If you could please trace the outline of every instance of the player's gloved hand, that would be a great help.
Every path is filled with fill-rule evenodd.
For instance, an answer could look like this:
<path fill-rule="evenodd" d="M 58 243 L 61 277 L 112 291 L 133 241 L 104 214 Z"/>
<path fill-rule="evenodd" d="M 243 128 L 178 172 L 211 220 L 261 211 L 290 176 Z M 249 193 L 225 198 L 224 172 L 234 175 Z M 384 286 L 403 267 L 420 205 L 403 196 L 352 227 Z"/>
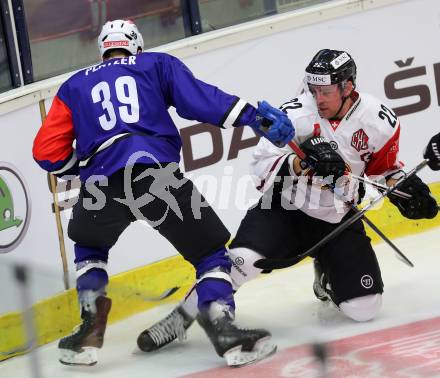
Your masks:
<path fill-rule="evenodd" d="M 320 176 L 327 179 L 329 176 L 333 176 L 333 183 L 340 177 L 344 175 L 346 167 L 345 163 L 341 156 L 336 151 L 332 149 L 331 145 L 321 135 L 316 137 L 311 137 L 301 144 L 300 147 L 306 155 L 306 159 L 302 161 L 314 170 L 316 176 Z"/>
<path fill-rule="evenodd" d="M 425 149 L 423 157 L 426 159 L 430 159 L 428 164 L 431 169 L 435 171 L 440 170 L 440 133 L 438 133 L 438 134 L 432 137 Z"/>
<path fill-rule="evenodd" d="M 64 165 L 68 168 L 66 169 L 57 172 L 60 172 L 58 173 L 53 173 L 56 177 L 65 180 L 72 180 L 73 175 L 74 176 L 79 176 L 79 159 L 78 161 L 76 155 L 76 151 L 77 150 L 73 149 L 72 153 L 66 160 L 70 162 Z"/>
<path fill-rule="evenodd" d="M 257 113 L 255 121 L 249 125 L 251 127 L 260 135 L 266 138 L 275 145 L 279 147 L 282 147 L 294 137 L 295 131 L 291 121 L 285 113 L 280 110 L 269 105 L 266 101 L 263 101 L 258 103 Z"/>
<path fill-rule="evenodd" d="M 420 219 L 425 218 L 430 219 L 435 217 L 438 212 L 438 206 L 436 201 L 432 196 L 429 188 L 418 176 L 414 175 L 407 179 L 399 186 L 399 190 L 412 195 L 412 198 L 407 199 L 395 196 L 390 196 L 389 199 L 399 210 L 403 216 L 409 219 Z"/>

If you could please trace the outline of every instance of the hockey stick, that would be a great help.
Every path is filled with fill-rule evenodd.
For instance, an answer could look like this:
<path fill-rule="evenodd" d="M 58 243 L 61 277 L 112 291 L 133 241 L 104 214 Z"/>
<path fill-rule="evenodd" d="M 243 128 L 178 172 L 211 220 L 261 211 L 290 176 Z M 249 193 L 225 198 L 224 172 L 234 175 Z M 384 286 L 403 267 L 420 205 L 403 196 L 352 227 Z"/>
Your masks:
<path fill-rule="evenodd" d="M 362 218 L 369 227 L 384 241 L 394 250 L 397 255 L 398 259 L 406 264 L 411 267 L 415 266 L 386 235 L 370 220 L 363 214 Z M 289 146 L 303 161 L 306 157 L 305 153 L 301 149 L 294 141 L 289 141 Z M 373 184 L 376 188 L 380 188 L 382 192 L 388 189 L 388 186 L 376 183 L 373 181 L 367 179 L 363 182 L 370 184 Z M 343 194 L 338 194 L 338 190 L 333 183 L 329 183 L 329 187 L 337 197 L 341 198 Z M 398 196 L 406 198 L 411 198 L 411 195 L 397 190 L 394 191 L 393 194 L 399 193 Z M 357 214 L 360 210 L 353 203 L 348 203 L 351 209 Z M 350 178 L 356 179 L 361 177 L 350 174 Z"/>
<path fill-rule="evenodd" d="M 33 341 L 5 352 L 0 351 L 0 358 L 5 359 L 15 356 L 15 355 L 28 353 L 32 350 L 36 348 L 36 344 Z M 180 286 L 174 286 L 176 287 L 169 288 L 165 290 L 160 294 L 156 296 L 142 296 L 141 299 L 145 301 L 152 302 L 158 302 L 163 300 L 171 296 L 181 288 Z"/>
<path fill-rule="evenodd" d="M 57 191 L 57 179 L 52 173 L 47 173 L 49 183 L 52 194 L 53 199 L 54 211 L 57 229 L 61 260 L 62 261 L 63 273 L 64 286 L 65 290 L 69 289 L 70 285 L 69 286 L 68 274 L 69 276 L 67 258 L 65 245 L 63 228 L 61 220 L 60 209 Z M 39 103 L 41 121 L 44 122 L 47 116 L 45 105 L 45 101 L 43 98 Z"/>
<path fill-rule="evenodd" d="M 410 267 L 414 267 L 414 265 L 403 253 L 373 222 L 364 214 L 361 219 L 384 241 L 394 250 L 398 259 Z M 353 212 L 357 213 L 360 211 L 355 204 L 351 203 L 346 203 L 349 205 Z M 340 198 L 342 196 L 337 194 L 338 191 L 333 184 L 329 184 L 330 187 L 334 194 Z M 408 198 L 412 196 L 404 192 L 399 191 L 399 197 Z M 389 187 L 381 185 L 380 189 L 382 193 Z M 350 178 L 356 179 L 357 176 L 353 175 L 350 175 Z"/>
<path fill-rule="evenodd" d="M 157 296 L 141 296 L 142 300 L 146 301 L 155 302 L 163 300 L 169 297 L 179 290 L 180 288 L 180 286 L 176 286 L 176 287 L 169 288 L 167 289 L 159 295 Z"/>
<path fill-rule="evenodd" d="M 330 233 L 313 246 L 303 253 L 288 259 L 263 259 L 257 260 L 254 264 L 255 267 L 265 270 L 269 270 L 285 268 L 296 264 L 305 258 L 309 256 L 328 242 L 337 236 L 348 227 L 359 219 L 361 219 L 364 214 L 376 204 L 393 192 L 406 180 L 422 169 L 428 164 L 428 160 L 424 160 L 414 168 L 399 179 L 397 181 L 393 186 L 391 186 L 375 198 L 371 200 L 369 204 L 337 227 Z M 289 141 L 289 146 L 293 148 L 290 143 Z"/>
<path fill-rule="evenodd" d="M 384 241 L 394 250 L 398 259 L 403 262 L 410 267 L 414 267 L 414 265 L 386 235 L 364 214 L 362 216 L 362 220 Z M 349 205 L 353 212 L 357 213 L 361 211 L 352 203 L 346 203 Z M 333 184 L 333 188 L 332 190 L 336 196 L 340 197 L 335 189 Z M 387 189 L 383 188 L 381 192 Z M 332 185 L 329 185 L 331 189 Z M 407 196 L 403 198 L 408 198 Z M 402 193 L 407 194 L 403 192 Z"/>
<path fill-rule="evenodd" d="M 166 289 L 162 292 L 157 295 L 145 295 L 141 292 L 137 290 L 135 291 L 128 287 L 116 288 L 110 290 L 109 293 L 117 293 L 122 296 L 127 297 L 135 296 L 139 299 L 143 301 L 150 302 L 159 302 L 171 296 L 179 290 L 182 286 L 171 287 Z"/>
<path fill-rule="evenodd" d="M 367 223 L 369 227 L 377 233 L 391 248 L 396 252 L 398 259 L 405 263 L 406 264 L 411 267 L 414 267 L 414 265 L 399 249 L 393 242 L 384 235 L 380 229 L 376 226 L 364 215 L 362 216 L 363 220 Z M 353 205 L 351 208 L 357 212 L 361 211 L 357 208 L 357 207 Z"/>
<path fill-rule="evenodd" d="M 388 186 L 379 183 L 360 176 L 354 175 L 350 173 L 349 177 L 366 184 L 370 185 L 376 189 L 382 192 L 388 188 Z M 405 192 L 399 191 L 401 190 L 397 190 L 391 194 L 397 197 L 408 199 L 412 197 L 412 195 Z"/>
<path fill-rule="evenodd" d="M 4 360 L 5 360 L 14 356 L 28 353 L 33 350 L 37 348 L 33 341 L 21 346 L 13 349 L 9 351 L 3 352 L 0 351 L 0 357 Z"/>

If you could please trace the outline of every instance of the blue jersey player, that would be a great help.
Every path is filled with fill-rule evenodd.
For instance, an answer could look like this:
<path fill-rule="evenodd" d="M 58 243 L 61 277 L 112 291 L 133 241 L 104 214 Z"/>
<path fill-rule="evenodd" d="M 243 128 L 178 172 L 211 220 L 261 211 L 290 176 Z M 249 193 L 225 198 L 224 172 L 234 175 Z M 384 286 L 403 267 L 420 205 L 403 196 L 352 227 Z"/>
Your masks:
<path fill-rule="evenodd" d="M 230 276 L 231 264 L 224 247 L 231 235 L 211 207 L 203 205 L 204 200 L 191 181 L 183 176 L 178 167 L 181 145 L 180 135 L 168 112 L 168 108 L 174 106 L 181 117 L 208 123 L 224 128 L 248 125 L 277 145 L 283 145 L 294 136 L 293 126 L 285 114 L 262 101 L 256 109 L 244 100 L 197 79 L 179 59 L 164 53 L 142 53 L 143 39 L 136 26 L 131 21 L 117 20 L 104 24 L 98 42 L 103 63 L 77 72 L 62 85 L 54 99 L 47 117 L 35 139 L 33 149 L 34 158 L 42 168 L 58 176 L 79 174 L 82 184 L 78 201 L 74 206 L 68 229 L 69 237 L 75 242 L 76 286 L 80 303 L 82 323 L 72 334 L 60 340 L 61 363 L 76 365 L 94 365 L 97 361 L 97 349 L 102 346 L 111 300 L 105 295 L 109 277 L 106 270 L 109 251 L 131 222 L 142 219 L 148 222 L 176 248 L 196 268 L 199 317 L 199 322 L 211 340 L 218 354 L 226 359 L 228 365 L 239 365 L 252 362 L 265 357 L 275 351 L 268 331 L 260 329 L 241 329 L 234 322 L 234 303 Z"/>

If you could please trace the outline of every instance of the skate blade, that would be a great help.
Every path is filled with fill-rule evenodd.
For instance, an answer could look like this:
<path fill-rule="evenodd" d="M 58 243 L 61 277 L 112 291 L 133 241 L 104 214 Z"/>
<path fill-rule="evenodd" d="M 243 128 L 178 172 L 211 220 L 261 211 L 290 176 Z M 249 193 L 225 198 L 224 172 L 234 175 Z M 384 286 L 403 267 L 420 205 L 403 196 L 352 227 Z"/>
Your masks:
<path fill-rule="evenodd" d="M 231 349 L 226 352 L 223 356 L 226 361 L 228 366 L 233 367 L 240 367 L 255 363 L 256 362 L 268 357 L 275 353 L 277 349 L 277 346 L 271 342 L 271 336 L 258 340 L 254 347 L 253 351 L 242 351 L 242 346 L 238 346 Z"/>
<path fill-rule="evenodd" d="M 59 349 L 60 355 L 59 361 L 63 364 L 73 366 L 78 366 L 76 365 L 85 366 L 92 366 L 96 364 L 98 360 L 97 355 L 98 348 L 92 347 L 83 347 L 83 352 L 76 352 L 72 350 L 66 349 Z"/>

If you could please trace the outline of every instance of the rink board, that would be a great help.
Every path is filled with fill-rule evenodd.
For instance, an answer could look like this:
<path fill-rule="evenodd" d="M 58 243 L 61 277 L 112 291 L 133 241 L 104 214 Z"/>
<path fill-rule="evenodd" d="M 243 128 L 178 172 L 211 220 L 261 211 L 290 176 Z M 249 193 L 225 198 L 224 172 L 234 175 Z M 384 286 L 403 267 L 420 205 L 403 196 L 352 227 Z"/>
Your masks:
<path fill-rule="evenodd" d="M 280 15 L 187 39 L 169 46 L 164 50 L 184 59 L 185 63 L 202 79 L 213 83 L 254 103 L 263 97 L 273 104 L 280 104 L 295 95 L 306 65 L 318 48 L 331 47 L 349 50 L 355 58 L 359 68 L 358 83 L 360 90 L 376 95 L 402 114 L 401 157 L 409 169 L 421 160 L 422 150 L 429 138 L 437 129 L 439 101 L 440 50 L 425 47 L 437 45 L 439 33 L 437 16 L 440 2 L 434 0 L 400 1 L 335 1 L 318 10 L 310 8 L 295 14 Z M 12 163 L 29 184 L 33 216 L 25 239 L 12 253 L 1 257 L 6 261 L 25 262 L 33 267 L 44 266 L 60 272 L 58 237 L 51 207 L 53 200 L 45 175 L 34 163 L 30 154 L 33 139 L 42 121 L 38 104 L 44 103 L 47 110 L 59 84 L 69 76 L 65 75 L 53 81 L 32 84 L 21 89 L 12 101 L 0 100 L 0 140 L 1 160 Z M 168 300 L 180 299 L 193 278 L 192 268 L 173 255 L 177 252 L 139 225 L 133 225 L 121 239 L 112 251 L 109 273 L 112 277 L 109 292 L 115 303 L 109 320 L 113 322 L 156 305 L 141 298 L 178 284 L 183 288 Z M 223 179 L 227 168 L 234 168 L 233 190 L 240 187 L 234 179 L 243 177 L 248 170 L 252 146 L 237 150 L 237 144 L 246 145 L 241 138 L 238 143 L 231 130 L 224 130 L 216 140 L 208 131 L 195 135 L 188 145 L 194 154 L 191 159 L 183 159 L 185 171 L 197 178 L 212 176 Z M 40 345 L 56 339 L 69 332 L 78 319 L 75 294 L 72 290 L 54 295 L 60 288 L 53 286 L 53 296 L 34 305 Z M 388 236 L 395 237 L 438 226 L 439 220 L 410 222 L 401 217 L 394 208 L 386 207 L 383 212 L 372 212 L 370 216 Z M 24 334 L 20 312 L 0 315 L 0 360 L 11 355 L 7 353 L 24 346 Z M 231 207 L 220 209 L 222 194 L 229 192 L 219 185 L 212 205 L 233 233 L 245 210 Z M 174 117 L 181 132 L 188 135 L 202 125 Z M 74 271 L 72 242 L 66 239 L 67 255 L 70 271 Z M 438 180 L 438 173 L 425 168 L 420 175 L 430 182 Z M 188 167 L 193 160 L 210 161 L 206 165 L 191 171 Z M 414 23 L 414 19 L 425 20 L 416 28 L 407 28 Z M 69 218 L 65 210 L 62 220 L 65 229 Z M 201 190 L 208 199 L 208 189 L 199 182 Z M 205 159 L 211 155 L 219 156 L 219 162 Z M 16 216 L 22 216 L 16 200 Z M 433 185 L 434 193 L 439 198 L 438 186 Z M 166 255 L 169 259 L 156 262 Z M 273 56 L 283 57 L 274 61 Z"/>
<path fill-rule="evenodd" d="M 195 279 L 194 268 L 180 256 L 174 256 L 155 263 L 112 276 L 110 280 L 108 292 L 114 303 L 109 318 L 110 323 L 127 318 L 132 315 L 164 303 L 181 299 Z M 75 290 L 71 289 L 33 305 L 37 332 L 37 345 L 43 345 L 55 340 L 71 332 L 72 328 L 79 323 L 79 312 Z M 390 238 L 413 234 L 440 226 L 440 217 L 430 220 L 423 220 L 411 221 L 402 217 L 396 208 L 386 200 L 380 210 L 373 210 L 368 213 L 368 217 Z M 0 360 L 24 353 L 20 350 L 14 353 L 12 352 L 17 349 L 21 349 L 25 343 L 25 333 L 23 327 L 21 312 L 4 314 L 0 318 L 0 328 L 2 332 L 0 343 Z M 159 301 L 151 301 L 147 299 L 160 294 L 171 287 L 180 287 L 178 291 L 169 298 Z M 440 183 L 435 183 L 430 185 L 433 194 L 436 198 L 440 198 Z M 373 243 L 381 242 L 379 237 L 371 232 L 367 226 L 367 232 Z"/>
<path fill-rule="evenodd" d="M 439 330 L 436 318 L 440 317 L 440 301 L 436 300 L 434 288 L 439 287 L 438 269 L 440 258 L 437 247 L 440 241 L 439 227 L 429 231 L 396 239 L 395 243 L 415 263 L 415 268 L 410 268 L 397 260 L 388 246 L 381 244 L 375 246 L 385 285 L 382 308 L 373 322 L 353 322 L 330 304 L 316 299 L 312 291 L 313 273 L 312 264 L 303 264 L 292 269 L 281 270 L 252 281 L 243 286 L 236 295 L 237 309 L 237 323 L 244 327 L 260 327 L 270 330 L 274 341 L 278 346 L 278 352 L 269 360 L 260 362 L 257 366 L 263 368 L 271 361 L 279 361 L 272 365 L 273 371 L 267 368 L 269 377 L 311 378 L 321 376 L 318 363 L 314 372 L 308 345 L 325 343 L 328 347 L 329 360 L 328 369 L 332 371 L 327 378 L 351 377 L 374 378 L 380 377 L 421 378 L 440 376 L 437 363 L 438 349 L 438 337 L 430 332 Z M 168 303 L 138 314 L 107 328 L 105 346 L 99 351 L 99 361 L 96 366 L 84 368 L 66 366 L 58 363 L 57 342 L 40 347 L 36 353 L 39 363 L 42 377 L 88 378 L 92 375 L 96 378 L 145 378 L 146 371 L 150 377 L 173 378 L 205 372 L 204 377 L 215 377 L 211 369 L 224 367 L 225 362 L 217 356 L 212 345 L 201 327 L 195 324 L 188 330 L 187 339 L 182 342 L 174 342 L 162 350 L 154 353 L 141 353 L 136 346 L 136 339 L 141 331 L 168 315 L 175 303 Z M 16 357 L 0 364 L 0 377 L 28 378 L 31 372 L 30 355 Z M 229 369 L 228 374 L 236 378 L 254 377 L 253 369 Z M 338 374 L 343 367 L 354 370 L 354 374 Z M 355 369 L 362 366 L 368 368 L 371 373 L 366 373 Z M 416 370 L 403 371 L 411 362 Z M 398 376 L 391 371 L 400 369 Z M 396 361 L 401 361 L 401 365 L 395 367 Z M 355 354 L 346 353 L 350 348 Z M 431 368 L 438 370 L 431 375 Z"/>

